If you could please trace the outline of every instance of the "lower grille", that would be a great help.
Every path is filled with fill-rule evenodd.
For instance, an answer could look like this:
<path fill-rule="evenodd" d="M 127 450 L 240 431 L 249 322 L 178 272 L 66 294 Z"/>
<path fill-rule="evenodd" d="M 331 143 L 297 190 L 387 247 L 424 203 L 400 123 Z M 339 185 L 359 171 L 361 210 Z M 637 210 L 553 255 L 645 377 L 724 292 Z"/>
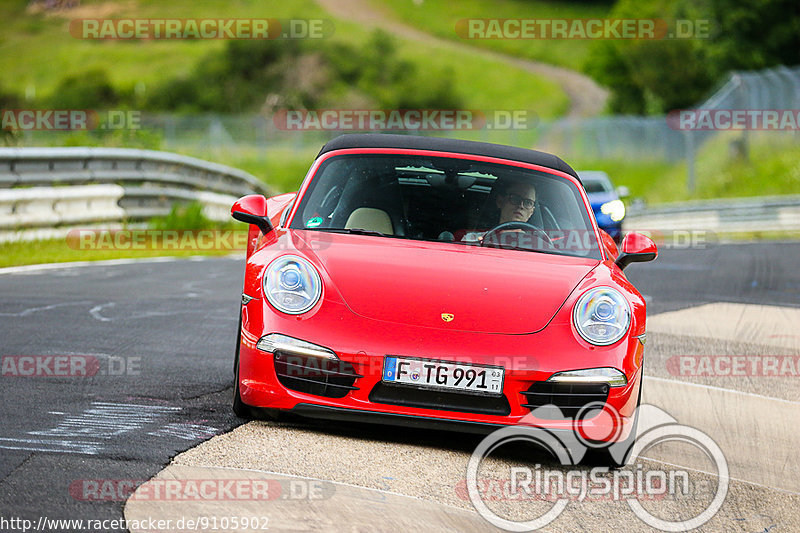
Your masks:
<path fill-rule="evenodd" d="M 440 391 L 384 384 L 380 382 L 372 390 L 369 396 L 370 402 L 392 405 L 470 413 L 506 416 L 510 413 L 510 406 L 505 396 L 485 396 L 446 391 Z"/>
<path fill-rule="evenodd" d="M 335 360 L 284 354 L 277 351 L 274 356 L 274 367 L 279 382 L 286 388 L 300 392 L 332 398 L 341 398 L 347 395 L 351 390 L 359 390 L 354 385 L 356 379 L 363 377 L 355 372 L 354 367 L 346 361 Z"/>
<path fill-rule="evenodd" d="M 550 413 L 543 409 L 536 413 L 542 418 L 553 419 L 563 417 L 575 417 L 586 405 L 597 402 L 606 403 L 610 387 L 606 384 L 534 382 L 528 390 L 520 392 L 525 398 L 525 402 L 521 405 L 532 410 L 548 405 L 553 405 L 559 408 L 561 413 L 554 409 Z"/>

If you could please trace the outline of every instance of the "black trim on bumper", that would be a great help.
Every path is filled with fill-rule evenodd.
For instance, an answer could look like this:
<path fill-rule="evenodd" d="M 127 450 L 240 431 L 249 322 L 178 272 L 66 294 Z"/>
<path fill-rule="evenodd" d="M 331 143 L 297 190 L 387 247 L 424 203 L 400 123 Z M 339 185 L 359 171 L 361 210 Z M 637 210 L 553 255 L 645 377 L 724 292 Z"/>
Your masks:
<path fill-rule="evenodd" d="M 303 417 L 324 419 L 338 421 L 380 424 L 415 428 L 486 434 L 501 428 L 506 425 L 466 421 L 451 420 L 427 417 L 377 412 L 301 403 L 295 406 L 290 412 Z"/>
<path fill-rule="evenodd" d="M 369 394 L 369 400 L 374 403 L 458 412 L 506 416 L 510 415 L 511 409 L 509 403 L 505 395 L 497 396 L 480 395 L 449 391 L 424 389 L 399 385 L 389 385 L 383 382 L 378 382 Z"/>

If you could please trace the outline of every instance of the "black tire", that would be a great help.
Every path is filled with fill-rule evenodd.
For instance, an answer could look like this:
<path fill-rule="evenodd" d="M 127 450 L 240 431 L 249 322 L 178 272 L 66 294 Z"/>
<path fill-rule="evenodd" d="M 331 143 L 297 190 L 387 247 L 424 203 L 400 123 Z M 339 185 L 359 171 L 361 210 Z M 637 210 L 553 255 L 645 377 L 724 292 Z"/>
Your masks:
<path fill-rule="evenodd" d="M 234 376 L 235 380 L 234 384 L 233 393 L 232 410 L 237 417 L 244 419 L 252 419 L 252 411 L 251 407 L 242 401 L 239 384 L 239 359 L 241 343 L 242 314 L 240 307 L 239 322 L 237 330 L 237 338 L 234 365 Z"/>
<path fill-rule="evenodd" d="M 600 467 L 607 467 L 613 469 L 617 469 L 623 467 L 629 458 L 635 442 L 639 419 L 639 407 L 641 403 L 642 390 L 643 386 L 643 373 L 640 379 L 640 383 L 633 426 L 629 435 L 625 440 L 620 443 L 616 443 L 615 446 L 624 446 L 625 454 L 620 460 L 610 453 L 610 448 L 608 447 L 589 449 L 580 462 L 583 466 Z"/>
<path fill-rule="evenodd" d="M 234 383 L 233 392 L 232 409 L 235 415 L 241 419 L 250 420 L 258 419 L 285 422 L 297 421 L 295 417 L 289 413 L 275 409 L 259 409 L 244 403 L 241 398 L 239 372 L 239 361 L 241 342 L 242 315 L 240 308 L 239 321 L 239 325 L 237 331 L 237 339 L 234 362 Z"/>

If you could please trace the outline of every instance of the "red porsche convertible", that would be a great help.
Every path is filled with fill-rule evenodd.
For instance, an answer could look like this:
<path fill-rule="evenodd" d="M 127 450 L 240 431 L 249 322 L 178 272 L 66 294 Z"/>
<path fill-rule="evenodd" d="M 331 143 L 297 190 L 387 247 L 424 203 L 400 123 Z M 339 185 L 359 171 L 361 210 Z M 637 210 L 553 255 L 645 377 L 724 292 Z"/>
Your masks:
<path fill-rule="evenodd" d="M 656 245 L 642 234 L 627 234 L 619 251 L 612 238 L 597 227 L 587 196 L 575 171 L 558 157 L 536 151 L 477 142 L 389 134 L 350 134 L 335 138 L 322 148 L 298 192 L 268 198 L 256 194 L 241 198 L 232 206 L 232 216 L 250 226 L 235 367 L 234 412 L 242 417 L 289 412 L 306 417 L 481 431 L 518 423 L 585 433 L 599 443 L 633 439 L 641 387 L 646 308 L 643 298 L 622 272 L 629 263 L 655 259 Z M 599 404 L 615 416 L 597 416 Z"/>

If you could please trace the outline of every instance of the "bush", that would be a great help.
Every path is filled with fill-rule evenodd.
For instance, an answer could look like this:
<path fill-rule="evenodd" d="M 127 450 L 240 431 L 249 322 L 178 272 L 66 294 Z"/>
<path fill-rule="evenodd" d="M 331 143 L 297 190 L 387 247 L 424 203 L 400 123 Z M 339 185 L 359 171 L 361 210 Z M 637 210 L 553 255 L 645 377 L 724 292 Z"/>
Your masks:
<path fill-rule="evenodd" d="M 149 225 L 151 229 L 160 230 L 198 230 L 212 228 L 217 224 L 205 217 L 203 213 L 203 206 L 198 202 L 192 202 L 187 204 L 174 204 L 169 214 L 162 217 L 155 217 L 151 219 Z"/>
<path fill-rule="evenodd" d="M 418 65 L 399 57 L 394 39 L 385 32 L 375 31 L 366 47 L 358 48 L 342 43 L 321 43 L 316 41 L 270 40 L 231 41 L 221 53 L 214 53 L 201 60 L 189 77 L 169 80 L 151 92 L 145 103 L 148 108 L 157 110 L 236 113 L 257 110 L 263 106 L 268 95 L 278 95 L 275 107 L 290 109 L 311 109 L 344 105 L 350 100 L 365 101 L 379 108 L 460 108 L 461 99 L 456 92 L 452 70 L 441 72 L 420 72 Z M 360 96 L 351 99 L 354 91 Z"/>
<path fill-rule="evenodd" d="M 706 38 L 646 40 L 606 40 L 593 43 L 585 70 L 598 81 L 612 89 L 609 107 L 612 112 L 636 114 L 658 114 L 697 104 L 730 69 L 758 69 L 783 64 L 800 64 L 800 18 L 797 14 L 796 0 L 764 0 L 754 3 L 742 3 L 737 0 L 710 0 L 698 3 L 691 0 L 618 0 L 609 17 L 624 19 L 664 19 L 668 24 L 678 20 L 709 20 L 711 34 Z"/>
<path fill-rule="evenodd" d="M 116 92 L 104 70 L 95 69 L 76 74 L 70 75 L 62 79 L 50 100 L 50 105 L 57 109 L 101 109 L 115 107 L 121 103 L 120 95 Z"/>

